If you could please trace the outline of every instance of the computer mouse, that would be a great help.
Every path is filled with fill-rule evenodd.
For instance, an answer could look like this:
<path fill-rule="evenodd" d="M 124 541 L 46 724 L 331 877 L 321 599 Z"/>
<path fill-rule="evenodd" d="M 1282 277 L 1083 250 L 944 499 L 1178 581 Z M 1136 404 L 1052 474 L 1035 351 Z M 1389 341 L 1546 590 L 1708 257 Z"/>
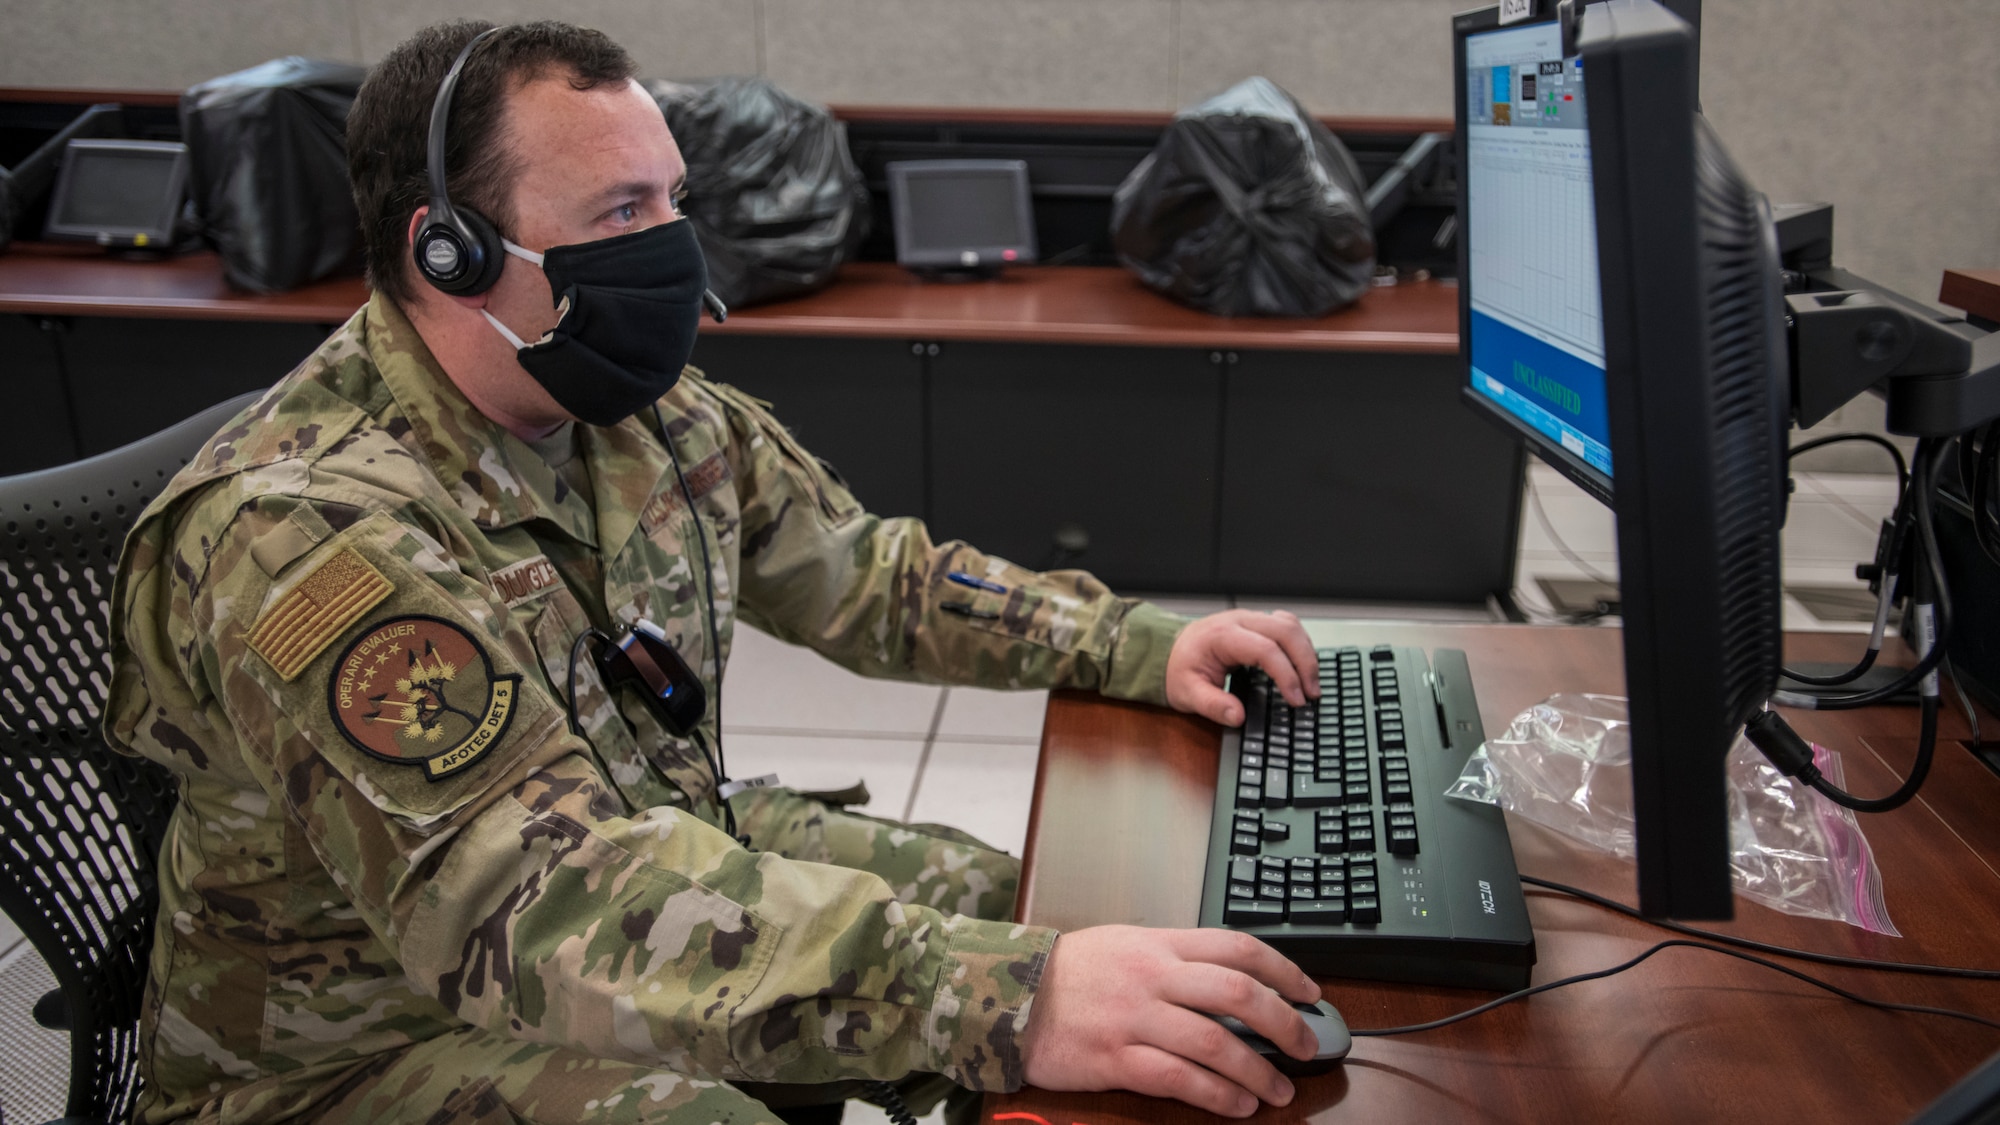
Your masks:
<path fill-rule="evenodd" d="M 1212 1016 L 1254 1051 L 1271 1062 L 1283 1074 L 1296 1077 L 1323 1074 L 1335 1068 L 1347 1055 L 1351 1047 L 1351 1038 L 1341 1014 L 1326 1000 L 1311 1004 L 1293 1003 L 1317 1039 L 1318 1049 L 1313 1059 L 1302 1061 L 1289 1055 L 1234 1017 Z"/>

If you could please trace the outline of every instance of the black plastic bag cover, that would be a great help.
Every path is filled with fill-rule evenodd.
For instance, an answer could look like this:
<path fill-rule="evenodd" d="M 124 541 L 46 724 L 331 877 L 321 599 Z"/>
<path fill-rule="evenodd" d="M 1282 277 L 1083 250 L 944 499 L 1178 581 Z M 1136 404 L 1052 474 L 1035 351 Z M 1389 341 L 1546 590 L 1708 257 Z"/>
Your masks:
<path fill-rule="evenodd" d="M 686 162 L 688 193 L 682 210 L 694 226 L 706 258 L 711 289 L 727 304 L 737 307 L 799 295 L 826 286 L 868 233 L 870 214 L 868 191 L 849 151 L 844 129 L 825 108 L 803 101 L 761 78 L 730 77 L 695 85 L 656 81 L 645 84 L 662 109 Z"/>
<path fill-rule="evenodd" d="M 1266 78 L 1249 78 L 1210 100 L 1176 115 L 1154 150 L 1125 179 L 1114 195 L 1111 239 L 1121 261 L 1151 287 L 1196 308 L 1220 315 L 1319 316 L 1352 302 L 1373 284 L 1375 246 L 1362 175 L 1346 148 L 1288 94 Z"/>
<path fill-rule="evenodd" d="M 183 137 L 190 150 L 190 189 L 206 240 L 220 252 L 229 282 L 252 291 L 273 292 L 295 288 L 335 273 L 357 271 L 360 261 L 359 220 L 350 189 L 344 143 L 345 121 L 366 71 L 361 66 L 292 56 L 207 81 L 186 90 L 179 105 Z"/>

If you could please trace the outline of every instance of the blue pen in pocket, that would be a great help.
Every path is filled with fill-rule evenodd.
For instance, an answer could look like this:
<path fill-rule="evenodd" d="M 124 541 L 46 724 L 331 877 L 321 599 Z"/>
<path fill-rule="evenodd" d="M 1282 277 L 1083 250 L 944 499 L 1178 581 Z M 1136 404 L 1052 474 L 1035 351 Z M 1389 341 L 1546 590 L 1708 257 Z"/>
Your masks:
<path fill-rule="evenodd" d="M 1008 593 L 1006 587 L 992 581 L 959 571 L 954 571 L 947 574 L 948 580 L 957 584 L 971 588 L 1002 594 Z"/>

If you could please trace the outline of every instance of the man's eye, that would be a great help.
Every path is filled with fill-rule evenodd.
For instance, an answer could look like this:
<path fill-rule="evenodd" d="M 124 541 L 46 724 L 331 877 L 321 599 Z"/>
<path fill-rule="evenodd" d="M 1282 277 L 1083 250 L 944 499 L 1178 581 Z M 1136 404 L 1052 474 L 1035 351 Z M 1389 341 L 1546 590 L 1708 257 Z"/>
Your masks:
<path fill-rule="evenodd" d="M 638 216 L 637 205 L 627 204 L 615 208 L 611 213 L 611 217 L 620 223 L 629 223 L 635 221 Z"/>

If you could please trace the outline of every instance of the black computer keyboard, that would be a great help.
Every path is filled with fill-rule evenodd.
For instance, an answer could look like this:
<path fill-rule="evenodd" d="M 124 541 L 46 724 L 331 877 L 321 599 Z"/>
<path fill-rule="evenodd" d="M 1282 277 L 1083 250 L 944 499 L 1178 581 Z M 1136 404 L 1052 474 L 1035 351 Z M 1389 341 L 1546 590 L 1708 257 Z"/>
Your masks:
<path fill-rule="evenodd" d="M 1289 707 L 1262 672 L 1238 670 L 1230 688 L 1245 703 L 1245 724 L 1225 733 L 1201 906 L 1200 924 L 1242 930 L 1269 943 L 1312 974 L 1514 990 L 1527 986 L 1536 951 L 1503 814 L 1497 808 L 1442 796 L 1484 737 L 1465 656 L 1457 650 L 1438 650 L 1433 668 L 1420 650 L 1382 646 L 1319 651 L 1321 697 L 1299 708 Z"/>

